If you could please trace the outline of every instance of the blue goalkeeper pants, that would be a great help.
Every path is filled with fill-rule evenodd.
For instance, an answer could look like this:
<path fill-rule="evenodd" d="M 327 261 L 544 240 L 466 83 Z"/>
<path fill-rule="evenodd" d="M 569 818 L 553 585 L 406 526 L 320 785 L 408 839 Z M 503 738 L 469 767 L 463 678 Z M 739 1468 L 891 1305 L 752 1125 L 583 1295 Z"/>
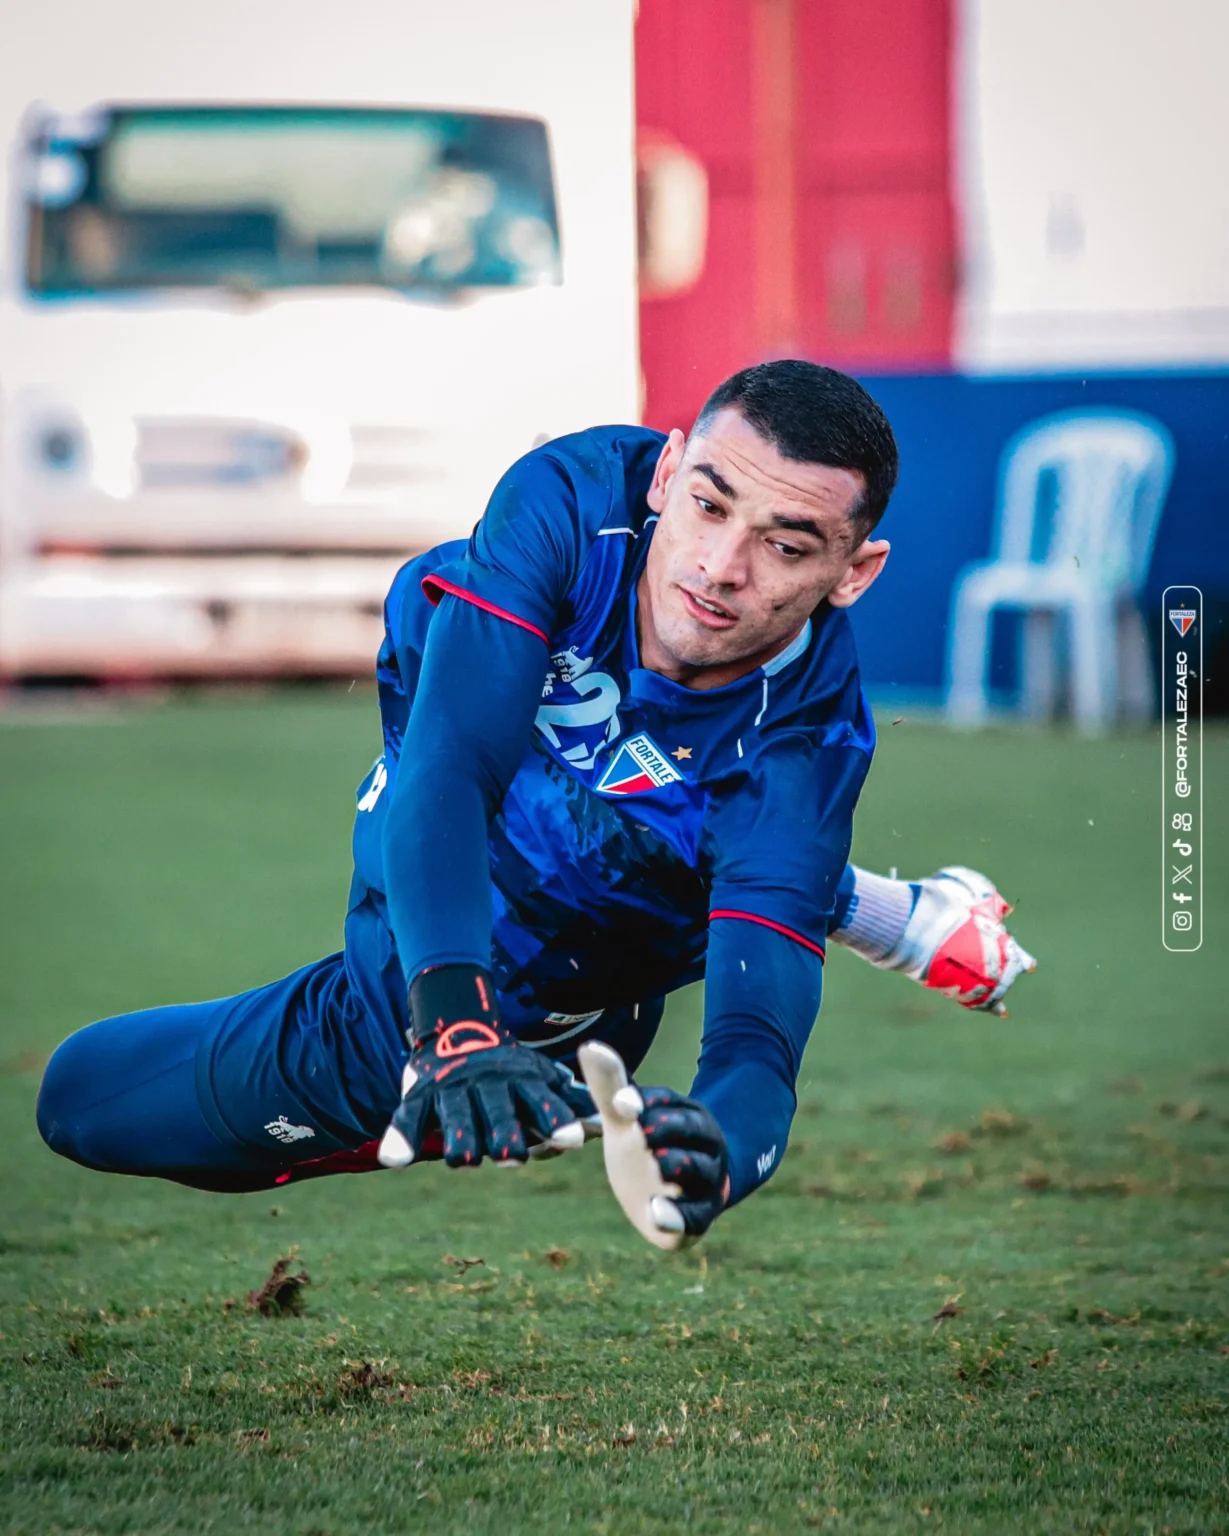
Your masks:
<path fill-rule="evenodd" d="M 348 1153 L 379 1136 L 396 1106 L 405 1048 L 397 1031 L 371 1017 L 349 985 L 343 956 L 338 953 L 270 985 L 218 1001 L 155 1008 L 104 1020 L 79 1031 L 58 1047 L 46 1069 L 37 1108 L 39 1129 L 50 1148 L 88 1167 L 107 1171 L 153 1175 L 204 1188 L 229 1191 L 271 1187 L 299 1166 Z"/>

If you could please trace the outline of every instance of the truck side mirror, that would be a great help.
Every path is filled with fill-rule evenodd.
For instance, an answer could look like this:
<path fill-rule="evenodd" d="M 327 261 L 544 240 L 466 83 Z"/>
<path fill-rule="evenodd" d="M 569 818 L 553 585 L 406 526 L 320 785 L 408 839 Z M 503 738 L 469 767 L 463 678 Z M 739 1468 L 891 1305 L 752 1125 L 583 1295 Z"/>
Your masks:
<path fill-rule="evenodd" d="M 673 137 L 656 129 L 638 135 L 637 166 L 639 277 L 641 296 L 648 299 L 672 297 L 691 290 L 701 278 L 705 263 L 708 228 L 708 175 L 701 160 Z"/>

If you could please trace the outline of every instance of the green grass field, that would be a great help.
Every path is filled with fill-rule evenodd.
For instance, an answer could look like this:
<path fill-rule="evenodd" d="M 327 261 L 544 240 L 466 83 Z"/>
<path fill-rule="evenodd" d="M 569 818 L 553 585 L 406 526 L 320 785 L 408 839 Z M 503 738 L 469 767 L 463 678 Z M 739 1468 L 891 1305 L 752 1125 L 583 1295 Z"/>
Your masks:
<path fill-rule="evenodd" d="M 1042 960 L 1004 1023 L 971 1015 L 839 952 L 830 956 L 823 1013 L 806 1059 L 793 1143 L 778 1176 L 688 1255 L 658 1256 L 630 1232 L 608 1193 L 596 1149 L 515 1175 L 430 1169 L 294 1185 L 283 1194 L 223 1197 L 80 1171 L 42 1148 L 32 1118 L 41 1062 L 66 1032 L 108 1013 L 254 986 L 337 946 L 346 887 L 352 790 L 378 745 L 373 698 L 303 691 L 71 714 L 0 715 L 0 1529 L 26 1533 L 467 1533 L 885 1531 L 1228 1531 L 1229 1073 L 1222 943 L 1229 914 L 1229 807 L 1212 790 L 1229 782 L 1229 734 L 1208 735 L 1207 942 L 1196 956 L 1168 955 L 1159 942 L 1157 741 L 1009 734 L 963 739 L 909 721 L 888 725 L 858 819 L 856 858 L 913 875 L 952 861 L 984 866 L 1018 902 L 1016 929 Z M 644 1077 L 685 1085 L 695 1051 L 699 996 L 678 998 Z M 292 1253 L 311 1278 L 301 1315 L 265 1317 L 245 1304 L 279 1257 Z"/>

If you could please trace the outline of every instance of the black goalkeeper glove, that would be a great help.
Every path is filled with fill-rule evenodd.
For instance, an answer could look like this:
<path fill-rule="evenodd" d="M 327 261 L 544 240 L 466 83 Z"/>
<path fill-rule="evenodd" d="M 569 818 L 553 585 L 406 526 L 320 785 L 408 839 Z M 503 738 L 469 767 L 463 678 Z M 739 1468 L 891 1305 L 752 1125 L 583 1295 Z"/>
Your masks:
<path fill-rule="evenodd" d="M 664 1086 L 641 1090 L 644 1107 L 639 1119 L 648 1146 L 657 1160 L 664 1180 L 679 1186 L 681 1194 L 678 1198 L 656 1197 L 652 1203 L 652 1214 L 659 1227 L 696 1236 L 704 1234 L 728 1202 L 730 1190 L 728 1149 L 721 1128 L 707 1107 Z"/>
<path fill-rule="evenodd" d="M 401 1101 L 380 1144 L 379 1160 L 386 1167 L 403 1167 L 423 1156 L 434 1131 L 442 1137 L 442 1156 L 450 1167 L 476 1167 L 486 1155 L 501 1165 L 518 1165 L 527 1160 L 530 1140 L 545 1141 L 560 1149 L 581 1143 L 584 1133 L 577 1116 L 593 1113 L 589 1095 L 561 1065 L 518 1043 L 500 1021 L 494 983 L 488 971 L 472 966 L 444 966 L 421 973 L 410 987 L 409 1059 L 403 1075 Z"/>

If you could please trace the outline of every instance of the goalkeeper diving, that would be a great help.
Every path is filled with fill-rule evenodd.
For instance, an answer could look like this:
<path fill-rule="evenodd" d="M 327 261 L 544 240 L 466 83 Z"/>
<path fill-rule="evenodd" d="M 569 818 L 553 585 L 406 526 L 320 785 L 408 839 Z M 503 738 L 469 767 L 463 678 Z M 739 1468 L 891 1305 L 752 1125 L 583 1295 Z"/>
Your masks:
<path fill-rule="evenodd" d="M 358 788 L 344 949 L 267 986 L 222 1000 L 156 1008 L 96 1022 L 67 1039 L 49 1061 L 38 1101 L 39 1128 L 52 1149 L 95 1170 L 160 1177 L 212 1191 L 251 1191 L 303 1177 L 442 1159 L 452 1167 L 523 1166 L 531 1154 L 577 1147 L 598 1122 L 575 1055 L 587 1041 L 608 1044 L 633 1073 L 646 1056 L 671 991 L 705 979 L 702 1049 L 691 1090 L 641 1086 L 639 1121 L 674 1200 L 653 1203 L 661 1227 L 695 1237 L 772 1175 L 786 1149 L 802 1056 L 820 1007 L 825 946 L 832 941 L 972 1006 L 1002 1013 L 1005 992 L 1034 963 L 1002 926 L 1007 905 L 984 875 L 955 868 L 909 883 L 849 866 L 854 811 L 876 740 L 846 613 L 883 570 L 890 546 L 875 534 L 897 478 L 897 446 L 883 411 L 853 378 L 810 363 L 779 360 L 739 372 L 713 392 L 690 433 L 600 426 L 544 445 L 510 467 L 469 540 L 447 543 L 406 563 L 390 587 L 376 671 L 384 750 Z"/>

